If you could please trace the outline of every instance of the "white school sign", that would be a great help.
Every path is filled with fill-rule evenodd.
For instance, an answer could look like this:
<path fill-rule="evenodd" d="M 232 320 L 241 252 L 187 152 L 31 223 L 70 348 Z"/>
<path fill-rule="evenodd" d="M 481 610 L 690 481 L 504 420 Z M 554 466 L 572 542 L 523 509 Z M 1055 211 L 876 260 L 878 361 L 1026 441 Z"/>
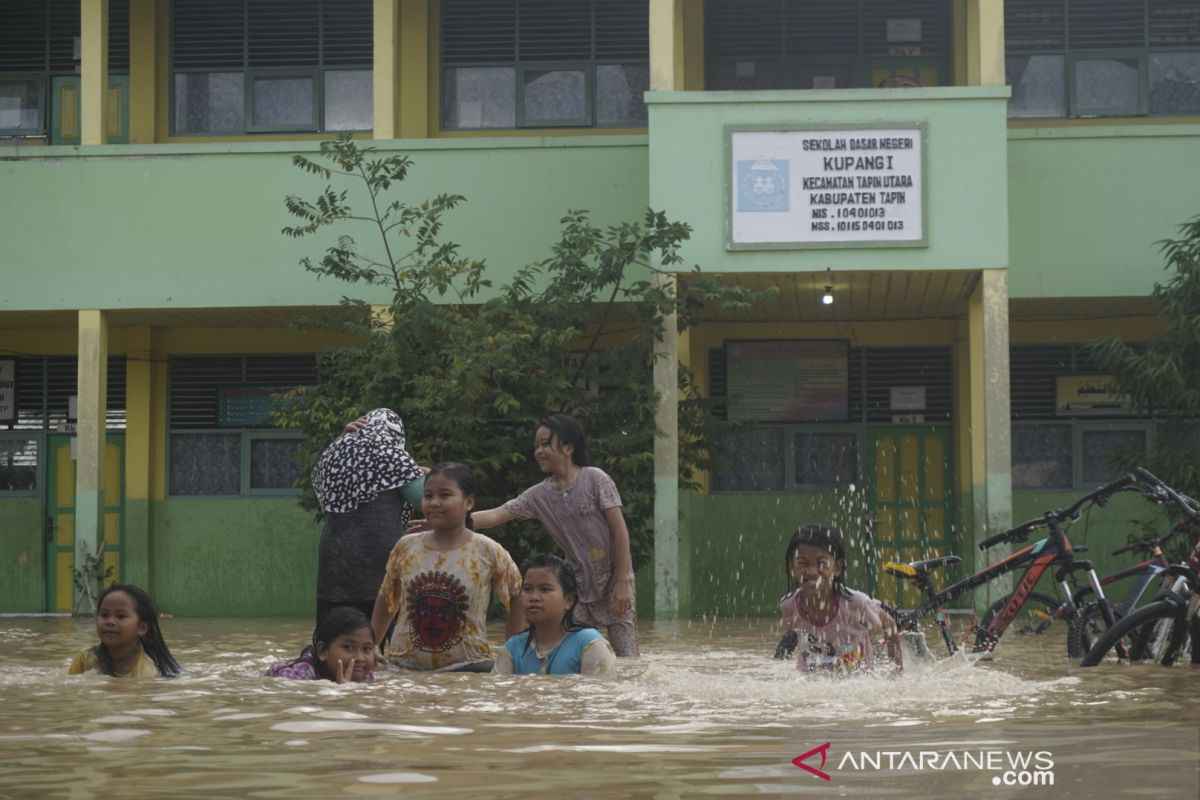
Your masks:
<path fill-rule="evenodd" d="M 730 130 L 729 248 L 763 247 L 922 246 L 926 244 L 923 167 L 924 130 L 920 125 L 881 128 L 797 130 Z"/>

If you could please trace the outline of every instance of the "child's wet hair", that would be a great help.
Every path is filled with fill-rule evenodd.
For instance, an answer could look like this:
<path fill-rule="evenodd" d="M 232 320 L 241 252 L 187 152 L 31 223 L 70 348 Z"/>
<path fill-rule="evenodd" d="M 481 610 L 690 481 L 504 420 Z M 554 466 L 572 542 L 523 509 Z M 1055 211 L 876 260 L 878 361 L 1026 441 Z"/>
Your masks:
<path fill-rule="evenodd" d="M 441 462 L 432 467 L 425 477 L 427 482 L 429 478 L 439 475 L 444 475 L 453 480 L 466 497 L 475 497 L 475 476 L 472 470 L 464 464 L 456 462 Z M 473 528 L 472 514 L 468 512 L 465 522 L 467 528 Z"/>
<path fill-rule="evenodd" d="M 565 596 L 574 596 L 575 600 L 565 611 L 561 625 L 565 631 L 570 632 L 589 627 L 575 622 L 574 611 L 578 603 L 578 582 L 573 568 L 563 559 L 552 554 L 538 554 L 528 559 L 520 566 L 523 580 L 530 569 L 540 568 L 550 571 L 558 581 Z M 534 627 L 531 622 L 527 631 L 526 649 L 530 648 L 534 639 Z"/>
<path fill-rule="evenodd" d="M 844 573 L 845 552 L 840 530 L 833 527 L 817 523 L 811 523 L 801 526 L 795 531 L 789 540 L 785 554 L 785 571 L 790 585 L 792 581 L 791 568 L 795 553 L 800 546 L 812 546 L 828 551 L 841 565 Z M 849 591 L 844 582 L 844 574 L 838 574 L 833 579 L 834 589 L 844 594 Z"/>
<path fill-rule="evenodd" d="M 364 628 L 372 630 L 370 621 L 362 611 L 350 606 L 335 606 L 323 615 L 318 622 L 313 632 L 311 650 L 313 657 L 311 661 L 323 678 L 332 680 L 323 661 L 317 656 L 319 645 L 323 644 L 328 649 L 339 636 L 350 634 Z M 305 660 L 306 649 L 299 660 Z"/>
<path fill-rule="evenodd" d="M 537 428 L 545 427 L 550 431 L 552 442 L 555 438 L 563 445 L 569 445 L 573 448 L 571 456 L 574 464 L 580 467 L 592 465 L 586 453 L 586 440 L 582 425 L 574 418 L 565 414 L 554 414 L 544 418 L 538 423 Z"/>
<path fill-rule="evenodd" d="M 131 598 L 140 623 L 147 625 L 147 632 L 139 638 L 143 650 L 156 666 L 163 677 L 175 677 L 181 673 L 181 669 L 170 652 L 161 633 L 158 614 L 152 599 L 142 588 L 132 585 L 113 582 L 100 593 L 97 603 L 97 610 L 109 595 L 118 592 L 123 592 Z M 94 647 L 101 672 L 112 677 L 114 673 L 111 655 L 106 645 L 102 642 Z"/>

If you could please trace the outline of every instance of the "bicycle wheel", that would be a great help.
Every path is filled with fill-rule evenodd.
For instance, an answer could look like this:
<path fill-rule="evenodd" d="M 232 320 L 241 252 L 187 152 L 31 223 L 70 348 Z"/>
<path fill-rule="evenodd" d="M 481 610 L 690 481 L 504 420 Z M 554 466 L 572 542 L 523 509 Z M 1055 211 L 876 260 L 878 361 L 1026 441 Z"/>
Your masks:
<path fill-rule="evenodd" d="M 1091 602 L 1082 611 L 1071 618 L 1068 629 L 1068 658 L 1081 658 L 1090 652 L 1098 639 L 1108 629 L 1098 603 Z M 1118 621 L 1122 618 L 1120 612 L 1113 608 L 1114 615 Z"/>
<path fill-rule="evenodd" d="M 1029 594 L 1016 616 L 1006 629 L 1021 635 L 1042 635 L 1062 624 L 1057 614 L 1062 602 L 1046 595 L 1034 592 Z M 975 652 L 989 650 L 996 645 L 985 632 L 993 620 L 1008 604 L 1013 595 L 1009 594 L 994 602 L 985 614 L 978 627 L 974 648 Z"/>
<path fill-rule="evenodd" d="M 1182 637 L 1187 632 L 1183 623 L 1183 610 L 1178 603 L 1166 600 L 1157 600 L 1128 614 L 1099 636 L 1091 649 L 1081 662 L 1081 666 L 1094 666 L 1112 659 L 1109 654 L 1120 642 L 1124 642 L 1132 661 L 1147 660 L 1175 659 L 1183 647 Z M 1172 653 L 1172 642 L 1177 639 L 1175 649 Z"/>
<path fill-rule="evenodd" d="M 1191 638 L 1182 611 L 1178 610 L 1174 617 L 1160 617 L 1154 622 L 1143 625 L 1134 637 L 1130 652 L 1130 662 L 1149 661 L 1170 667 L 1182 658 L 1187 658 L 1191 652 Z"/>

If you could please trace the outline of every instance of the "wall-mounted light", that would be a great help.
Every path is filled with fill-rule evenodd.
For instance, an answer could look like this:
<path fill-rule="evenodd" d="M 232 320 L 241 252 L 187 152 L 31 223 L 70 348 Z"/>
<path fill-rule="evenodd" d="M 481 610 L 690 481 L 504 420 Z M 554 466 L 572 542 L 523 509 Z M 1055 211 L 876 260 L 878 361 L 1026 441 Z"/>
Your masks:
<path fill-rule="evenodd" d="M 831 285 L 826 285 L 825 290 L 821 298 L 821 303 L 824 305 L 832 305 L 834 301 L 833 290 Z"/>

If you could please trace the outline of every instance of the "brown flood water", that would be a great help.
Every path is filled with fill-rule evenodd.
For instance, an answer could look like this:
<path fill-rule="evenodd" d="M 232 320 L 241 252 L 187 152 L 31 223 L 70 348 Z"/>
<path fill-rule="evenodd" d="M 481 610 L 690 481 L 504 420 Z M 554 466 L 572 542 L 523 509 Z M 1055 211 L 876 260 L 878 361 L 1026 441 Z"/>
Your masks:
<path fill-rule="evenodd" d="M 812 678 L 771 659 L 779 623 L 760 619 L 643 624 L 643 658 L 621 661 L 618 680 L 385 673 L 372 685 L 282 681 L 258 677 L 268 664 L 295 655 L 312 632 L 307 619 L 169 619 L 163 633 L 188 675 L 179 679 L 132 682 L 64 675 L 71 653 L 96 641 L 90 619 L 0 617 L 0 798 L 87 797 L 323 798 L 368 796 L 529 798 L 840 797 L 1001 797 L 1194 798 L 1200 796 L 1200 671 L 1149 667 L 1080 669 L 1066 661 L 1063 637 L 1005 637 L 991 662 L 969 665 L 963 659 L 909 667 L 901 677 Z M 792 765 L 791 759 L 828 742 L 824 768 L 818 752 L 803 762 L 830 776 L 828 781 Z"/>

